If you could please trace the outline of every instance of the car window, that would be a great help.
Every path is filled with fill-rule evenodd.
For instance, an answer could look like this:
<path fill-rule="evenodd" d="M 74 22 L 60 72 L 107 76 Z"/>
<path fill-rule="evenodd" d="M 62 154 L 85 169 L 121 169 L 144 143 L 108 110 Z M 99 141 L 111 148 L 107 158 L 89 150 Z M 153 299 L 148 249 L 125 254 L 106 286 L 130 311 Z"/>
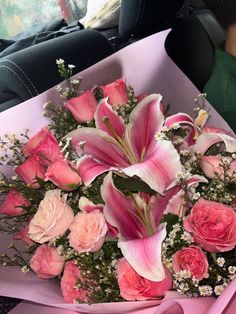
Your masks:
<path fill-rule="evenodd" d="M 0 0 L 0 38 L 5 39 L 9 39 L 14 36 L 20 32 L 29 30 L 37 26 L 39 26 L 56 19 L 64 18 L 68 24 L 81 18 L 86 14 L 86 10 L 87 0 Z"/>

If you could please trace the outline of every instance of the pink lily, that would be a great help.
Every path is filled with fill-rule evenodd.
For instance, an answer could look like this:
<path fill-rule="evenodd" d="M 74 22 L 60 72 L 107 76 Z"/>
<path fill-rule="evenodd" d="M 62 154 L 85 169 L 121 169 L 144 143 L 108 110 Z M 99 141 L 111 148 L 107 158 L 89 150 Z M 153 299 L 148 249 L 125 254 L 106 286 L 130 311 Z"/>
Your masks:
<path fill-rule="evenodd" d="M 231 153 L 232 153 L 236 152 L 236 138 L 233 137 L 227 134 L 221 133 L 202 133 L 196 140 L 195 144 L 188 148 L 192 151 L 197 152 L 203 155 L 204 155 L 209 148 L 213 145 L 217 143 L 223 142 L 225 146 L 225 151 Z"/>
<path fill-rule="evenodd" d="M 95 112 L 95 118 L 96 128 L 81 128 L 70 133 L 66 136 L 72 138 L 72 144 L 79 155 L 85 154 L 78 162 L 78 171 L 82 179 L 83 183 L 87 186 L 99 175 L 110 170 L 125 174 L 130 177 L 137 176 L 150 186 L 154 190 L 161 194 L 174 183 L 177 175 L 182 172 L 182 167 L 178 153 L 171 142 L 167 140 L 159 140 L 155 139 L 155 135 L 160 132 L 164 122 L 164 117 L 160 107 L 161 95 L 154 94 L 146 97 L 141 101 L 131 113 L 128 125 L 125 125 L 123 120 L 112 108 L 108 103 L 107 99 L 101 100 Z"/>
<path fill-rule="evenodd" d="M 157 210 L 158 205 L 157 198 L 153 195 L 147 203 L 147 199 L 138 194 L 135 194 L 129 197 L 124 196 L 114 185 L 111 172 L 105 177 L 101 189 L 101 194 L 105 203 L 103 212 L 106 219 L 112 226 L 116 227 L 119 233 L 119 240 L 118 245 L 127 261 L 134 269 L 137 273 L 146 278 L 153 281 L 160 281 L 164 279 L 165 274 L 161 259 L 161 249 L 162 243 L 166 236 L 166 225 L 160 223 L 162 212 Z"/>

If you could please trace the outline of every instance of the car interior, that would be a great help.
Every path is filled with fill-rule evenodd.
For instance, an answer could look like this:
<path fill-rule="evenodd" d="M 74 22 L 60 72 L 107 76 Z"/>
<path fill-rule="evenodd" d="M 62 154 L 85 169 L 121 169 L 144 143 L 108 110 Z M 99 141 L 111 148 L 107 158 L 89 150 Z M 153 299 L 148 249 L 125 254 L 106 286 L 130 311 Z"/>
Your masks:
<path fill-rule="evenodd" d="M 126 46 L 147 36 L 166 29 L 172 29 L 167 38 L 165 45 L 167 53 L 196 86 L 202 91 L 203 87 L 210 75 L 214 62 L 214 46 L 224 40 L 224 32 L 215 17 L 213 12 L 205 7 L 201 1 L 167 0 L 139 0 L 122 0 L 120 4 L 119 18 L 117 26 L 100 28 L 86 28 L 78 21 L 64 31 L 60 29 L 60 36 L 53 38 L 45 35 L 44 41 L 30 42 L 25 46 L 26 39 L 20 40 L 16 49 L 8 49 L 8 53 L 1 52 L 0 57 L 0 112 L 7 109 L 37 95 L 59 83 L 61 79 L 57 73 L 54 60 L 61 58 L 67 62 L 75 65 L 78 72 L 94 64 Z"/>
<path fill-rule="evenodd" d="M 68 25 L 63 21 L 51 21 L 43 28 L 47 30 L 47 36 L 35 43 L 35 37 L 39 31 L 35 28 L 31 33 L 31 40 L 34 33 L 34 40 L 27 42 L 22 33 L 23 43 L 19 40 L 20 36 L 13 38 L 17 42 L 14 49 L 3 50 L 4 39 L 0 41 L 0 112 L 10 108 L 39 94 L 60 83 L 61 79 L 57 72 L 56 59 L 62 58 L 68 63 L 76 66 L 76 72 L 82 71 L 126 46 L 150 35 L 164 30 L 171 29 L 166 39 L 165 46 L 167 54 L 187 76 L 199 90 L 203 92 L 203 87 L 209 78 L 214 64 L 214 49 L 225 39 L 225 33 L 215 17 L 214 6 L 211 1 L 157 0 L 121 0 L 119 10 L 119 16 L 117 25 L 108 26 L 104 25 L 96 28 L 86 27 L 77 19 Z M 8 313 L 20 300 L 0 297 L 0 313 Z M 54 26 L 50 29 L 52 22 Z M 58 32 L 55 37 L 55 30 Z"/>

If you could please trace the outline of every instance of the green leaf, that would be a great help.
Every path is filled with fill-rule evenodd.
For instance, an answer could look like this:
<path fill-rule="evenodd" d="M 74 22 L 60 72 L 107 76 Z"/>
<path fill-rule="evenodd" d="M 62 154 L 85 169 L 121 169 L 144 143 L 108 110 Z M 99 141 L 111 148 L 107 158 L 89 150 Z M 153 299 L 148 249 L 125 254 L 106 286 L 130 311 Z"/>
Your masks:
<path fill-rule="evenodd" d="M 145 192 L 151 195 L 156 195 L 156 192 L 153 190 L 145 183 L 138 178 L 137 177 L 129 178 L 124 178 L 117 175 L 114 175 L 114 181 L 115 185 L 118 189 L 123 191 L 124 193 L 129 192 L 135 193 L 140 192 Z"/>

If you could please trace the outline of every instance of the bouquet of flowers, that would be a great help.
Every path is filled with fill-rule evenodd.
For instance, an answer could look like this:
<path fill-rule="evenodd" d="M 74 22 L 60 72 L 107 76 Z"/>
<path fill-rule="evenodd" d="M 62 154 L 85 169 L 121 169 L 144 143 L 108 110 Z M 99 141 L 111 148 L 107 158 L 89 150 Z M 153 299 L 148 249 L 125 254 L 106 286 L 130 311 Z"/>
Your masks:
<path fill-rule="evenodd" d="M 69 303 L 93 303 L 161 299 L 169 289 L 190 297 L 205 296 L 219 296 L 234 278 L 236 273 L 236 138 L 227 131 L 207 124 L 210 113 L 204 108 L 204 95 L 200 95 L 195 101 L 193 116 L 183 113 L 171 115 L 160 94 L 146 94 L 136 95 L 132 87 L 122 78 L 105 85 L 92 86 L 89 90 L 83 91 L 79 88 L 81 79 L 71 79 L 73 67 L 60 59 L 57 63 L 60 74 L 67 84 L 57 89 L 64 100 L 63 106 L 48 101 L 43 108 L 49 124 L 29 139 L 27 129 L 18 137 L 13 134 L 7 134 L 1 140 L 1 164 L 13 167 L 15 173 L 11 176 L 1 173 L 0 192 L 4 196 L 0 209 L 0 232 L 13 233 L 13 239 L 22 241 L 27 245 L 20 249 L 14 242 L 9 246 L 14 252 L 13 256 L 6 253 L 0 257 L 0 264 L 7 266 L 21 266 L 22 272 L 34 271 L 41 279 L 58 278 L 65 301 Z"/>

